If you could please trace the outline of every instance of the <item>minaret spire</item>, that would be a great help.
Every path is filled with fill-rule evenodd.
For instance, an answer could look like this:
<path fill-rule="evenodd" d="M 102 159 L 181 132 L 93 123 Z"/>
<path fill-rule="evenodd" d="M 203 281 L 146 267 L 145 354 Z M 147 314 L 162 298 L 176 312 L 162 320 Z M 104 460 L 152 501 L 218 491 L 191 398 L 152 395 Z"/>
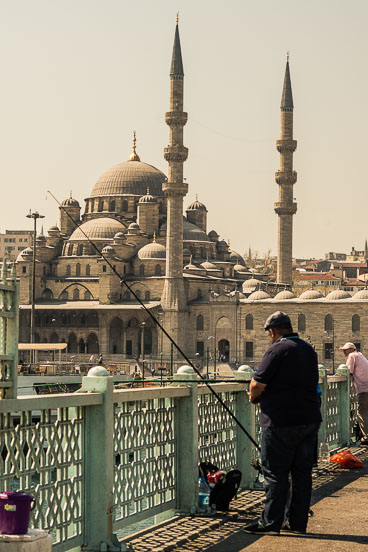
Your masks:
<path fill-rule="evenodd" d="M 161 300 L 162 307 L 165 311 L 165 328 L 175 337 L 181 342 L 182 331 L 180 331 L 182 313 L 188 308 L 184 290 L 183 271 L 183 198 L 187 193 L 188 187 L 183 178 L 183 166 L 189 151 L 183 146 L 183 128 L 187 120 L 187 114 L 183 111 L 184 77 L 178 24 L 177 20 L 175 30 L 174 43 L 170 73 L 170 110 L 165 115 L 166 122 L 170 128 L 169 141 L 169 146 L 164 149 L 164 156 L 168 164 L 168 180 L 162 184 L 167 198 L 166 272 L 164 288 Z"/>
<path fill-rule="evenodd" d="M 281 102 L 281 139 L 276 142 L 276 147 L 280 154 L 280 169 L 275 175 L 276 182 L 279 186 L 279 201 L 274 205 L 275 211 L 278 216 L 278 251 L 277 274 L 277 282 L 292 285 L 292 254 L 293 216 L 297 210 L 297 205 L 294 201 L 293 194 L 293 186 L 296 182 L 297 178 L 297 174 L 293 169 L 293 154 L 297 147 L 297 143 L 293 138 L 293 101 L 289 63 L 289 52 L 287 57 L 283 88 Z"/>

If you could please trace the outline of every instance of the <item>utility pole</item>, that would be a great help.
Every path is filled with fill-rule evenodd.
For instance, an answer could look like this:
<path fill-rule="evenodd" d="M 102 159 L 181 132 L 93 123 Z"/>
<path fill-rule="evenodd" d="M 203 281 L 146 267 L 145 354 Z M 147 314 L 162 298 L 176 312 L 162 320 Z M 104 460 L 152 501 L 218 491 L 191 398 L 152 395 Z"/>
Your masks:
<path fill-rule="evenodd" d="M 33 219 L 34 223 L 33 240 L 33 261 L 32 284 L 32 289 L 31 310 L 30 333 L 30 343 L 34 343 L 34 317 L 35 311 L 34 313 L 35 307 L 35 287 L 36 265 L 36 239 L 37 219 L 45 218 L 44 216 L 39 214 L 37 210 L 33 212 L 30 210 L 27 218 Z"/>

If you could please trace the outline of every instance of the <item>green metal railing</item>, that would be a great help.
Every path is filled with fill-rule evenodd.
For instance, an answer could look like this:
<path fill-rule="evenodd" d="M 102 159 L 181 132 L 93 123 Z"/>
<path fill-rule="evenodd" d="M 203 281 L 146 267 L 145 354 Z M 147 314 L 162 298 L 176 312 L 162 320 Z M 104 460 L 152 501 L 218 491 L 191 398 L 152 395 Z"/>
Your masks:
<path fill-rule="evenodd" d="M 54 551 L 61 552 L 80 547 L 84 550 L 101 550 L 101 542 L 108 551 L 120 550 L 115 534 L 119 529 L 127 530 L 133 524 L 164 512 L 177 511 L 191 513 L 196 512 L 198 461 L 208 460 L 225 470 L 236 467 L 243 472 L 243 488 L 252 488 L 257 473 L 251 466 L 254 450 L 246 436 L 214 399 L 206 387 L 185 373 L 168 386 L 143 389 L 114 390 L 113 378 L 106 375 L 103 369 L 97 368 L 95 374 L 84 377 L 81 390 L 76 393 L 0 400 L 0 490 L 21 489 L 34 495 L 37 501 L 31 524 L 52 532 Z M 322 409 L 325 414 L 319 439 L 329 441 L 331 449 L 349 443 L 355 416 L 354 395 L 351 389 L 346 367 L 340 366 L 336 376 L 328 377 L 321 368 Z M 213 387 L 255 439 L 259 439 L 258 408 L 249 403 L 247 395 L 248 382 L 213 383 Z"/>

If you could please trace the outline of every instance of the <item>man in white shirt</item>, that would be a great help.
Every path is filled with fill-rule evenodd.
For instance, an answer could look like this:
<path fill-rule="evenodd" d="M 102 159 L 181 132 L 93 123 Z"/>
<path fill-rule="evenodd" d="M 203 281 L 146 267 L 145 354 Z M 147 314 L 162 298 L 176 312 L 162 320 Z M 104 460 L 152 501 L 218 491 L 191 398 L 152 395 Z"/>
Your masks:
<path fill-rule="evenodd" d="M 363 439 L 360 444 L 363 445 L 368 445 L 368 360 L 364 357 L 362 353 L 357 351 L 355 345 L 350 342 L 346 342 L 340 349 L 344 353 L 346 360 L 346 364 L 353 379 L 356 390 L 358 401 L 358 406 L 357 417 L 363 435 Z"/>

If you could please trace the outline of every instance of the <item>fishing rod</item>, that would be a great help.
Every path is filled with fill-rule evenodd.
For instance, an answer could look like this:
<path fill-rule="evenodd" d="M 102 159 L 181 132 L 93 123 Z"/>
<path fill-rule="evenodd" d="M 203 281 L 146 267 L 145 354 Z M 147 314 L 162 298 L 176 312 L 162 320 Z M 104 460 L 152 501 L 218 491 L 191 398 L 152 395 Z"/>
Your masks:
<path fill-rule="evenodd" d="M 260 447 L 244 426 L 233 413 L 220 396 L 202 375 L 195 365 L 190 360 L 180 347 L 162 325 L 159 321 L 145 305 L 139 296 L 135 292 L 126 280 L 126 279 L 119 274 L 115 267 L 106 257 L 93 241 L 89 237 L 84 231 L 79 222 L 75 220 L 53 194 L 50 190 L 47 191 L 56 202 L 60 208 L 80 231 L 95 250 L 104 260 L 108 265 L 115 275 L 119 278 L 120 284 L 125 285 L 127 289 L 150 317 L 154 323 L 165 335 L 178 352 L 191 367 L 230 416 L 241 429 L 258 451 L 260 451 Z"/>

